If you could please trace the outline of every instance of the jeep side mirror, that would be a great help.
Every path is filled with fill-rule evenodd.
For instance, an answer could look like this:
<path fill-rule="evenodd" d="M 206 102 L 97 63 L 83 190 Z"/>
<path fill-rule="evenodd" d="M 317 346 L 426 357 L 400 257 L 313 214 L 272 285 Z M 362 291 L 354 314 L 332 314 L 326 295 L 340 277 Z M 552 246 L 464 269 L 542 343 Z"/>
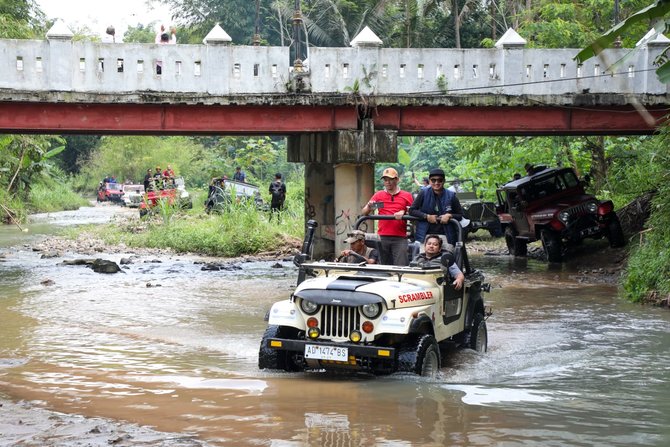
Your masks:
<path fill-rule="evenodd" d="M 443 268 L 444 269 L 448 269 L 455 262 L 455 258 L 453 254 L 454 253 L 448 252 L 444 254 L 443 254 L 441 258 L 441 264 Z"/>

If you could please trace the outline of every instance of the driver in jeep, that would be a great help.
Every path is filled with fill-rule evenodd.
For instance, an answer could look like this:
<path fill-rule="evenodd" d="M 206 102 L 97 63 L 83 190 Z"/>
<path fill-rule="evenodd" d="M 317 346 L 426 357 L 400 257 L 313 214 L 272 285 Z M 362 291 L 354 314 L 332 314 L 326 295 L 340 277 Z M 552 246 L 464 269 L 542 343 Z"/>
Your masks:
<path fill-rule="evenodd" d="M 342 251 L 336 262 L 359 263 L 364 262 L 368 264 L 374 264 L 378 263 L 379 257 L 377 250 L 365 245 L 365 232 L 358 230 L 348 233 L 348 238 L 343 241 L 350 244 L 350 249 L 346 249 Z"/>

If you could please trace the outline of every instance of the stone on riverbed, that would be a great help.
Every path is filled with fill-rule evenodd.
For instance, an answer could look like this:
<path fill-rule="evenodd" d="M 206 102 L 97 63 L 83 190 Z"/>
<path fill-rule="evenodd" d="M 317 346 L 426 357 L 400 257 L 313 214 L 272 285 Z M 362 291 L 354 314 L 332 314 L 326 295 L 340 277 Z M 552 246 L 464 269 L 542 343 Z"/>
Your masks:
<path fill-rule="evenodd" d="M 91 264 L 91 268 L 98 273 L 113 273 L 122 272 L 122 271 L 118 264 L 112 261 L 102 259 L 98 258 Z"/>
<path fill-rule="evenodd" d="M 118 264 L 112 261 L 106 260 L 99 258 L 94 259 L 86 258 L 79 258 L 71 260 L 64 260 L 61 265 L 85 265 L 89 267 L 94 271 L 98 273 L 113 273 L 122 272 L 122 271 Z"/>

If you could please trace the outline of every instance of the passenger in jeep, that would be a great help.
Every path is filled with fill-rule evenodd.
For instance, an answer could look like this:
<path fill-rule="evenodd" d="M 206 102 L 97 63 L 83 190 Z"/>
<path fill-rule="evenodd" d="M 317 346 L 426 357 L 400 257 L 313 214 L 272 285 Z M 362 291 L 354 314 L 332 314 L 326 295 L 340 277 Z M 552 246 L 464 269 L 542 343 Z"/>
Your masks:
<path fill-rule="evenodd" d="M 380 263 L 386 265 L 408 266 L 408 245 L 406 223 L 401 219 L 413 201 L 412 195 L 398 186 L 399 178 L 398 172 L 393 168 L 386 168 L 382 174 L 384 189 L 376 192 L 362 209 L 361 214 L 366 216 L 373 213 L 376 208 L 379 215 L 393 215 L 395 220 L 381 220 L 378 224 L 378 233 L 380 237 Z"/>
<path fill-rule="evenodd" d="M 379 256 L 377 250 L 365 245 L 365 233 L 360 230 L 355 230 L 348 234 L 348 238 L 343 241 L 350 244 L 350 249 L 346 249 L 342 251 L 340 256 L 337 258 L 337 262 L 358 263 L 365 262 L 368 264 L 376 264 L 379 260 Z"/>
<path fill-rule="evenodd" d="M 456 290 L 460 290 L 462 288 L 464 280 L 464 275 L 458 266 L 453 261 L 453 255 L 450 253 L 443 253 L 442 248 L 443 242 L 441 237 L 435 234 L 431 234 L 425 237 L 424 252 L 416 256 L 409 266 L 424 267 L 438 267 L 442 265 L 441 262 L 442 257 L 451 255 L 450 261 L 448 269 L 451 276 L 454 280 L 453 285 Z"/>
<path fill-rule="evenodd" d="M 459 221 L 462 219 L 463 211 L 459 200 L 454 192 L 444 188 L 445 176 L 443 169 L 432 169 L 429 174 L 430 188 L 423 189 L 410 208 L 409 214 L 423 220 L 416 223 L 415 239 L 422 243 L 427 234 L 446 234 L 449 244 L 455 244 L 457 236 L 453 227 L 446 225 L 452 217 Z"/>

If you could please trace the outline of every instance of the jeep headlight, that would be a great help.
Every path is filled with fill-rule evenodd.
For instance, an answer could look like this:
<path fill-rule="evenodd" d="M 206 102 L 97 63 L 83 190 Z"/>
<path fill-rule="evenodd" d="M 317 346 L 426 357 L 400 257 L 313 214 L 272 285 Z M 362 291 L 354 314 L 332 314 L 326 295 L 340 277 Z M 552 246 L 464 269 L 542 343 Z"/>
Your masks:
<path fill-rule="evenodd" d="M 313 315 L 316 314 L 319 309 L 319 308 L 318 304 L 302 299 L 301 299 L 300 303 L 300 307 L 303 312 L 309 315 Z"/>
<path fill-rule="evenodd" d="M 563 223 L 567 223 L 569 220 L 570 216 L 569 212 L 565 211 L 563 211 L 559 213 L 558 217 Z"/>
<path fill-rule="evenodd" d="M 596 203 L 594 202 L 590 202 L 587 204 L 587 208 L 590 213 L 594 213 L 596 212 L 598 207 Z"/>
<path fill-rule="evenodd" d="M 361 310 L 364 316 L 370 319 L 374 319 L 378 317 L 381 312 L 381 305 L 378 303 L 370 303 L 362 306 Z"/>

